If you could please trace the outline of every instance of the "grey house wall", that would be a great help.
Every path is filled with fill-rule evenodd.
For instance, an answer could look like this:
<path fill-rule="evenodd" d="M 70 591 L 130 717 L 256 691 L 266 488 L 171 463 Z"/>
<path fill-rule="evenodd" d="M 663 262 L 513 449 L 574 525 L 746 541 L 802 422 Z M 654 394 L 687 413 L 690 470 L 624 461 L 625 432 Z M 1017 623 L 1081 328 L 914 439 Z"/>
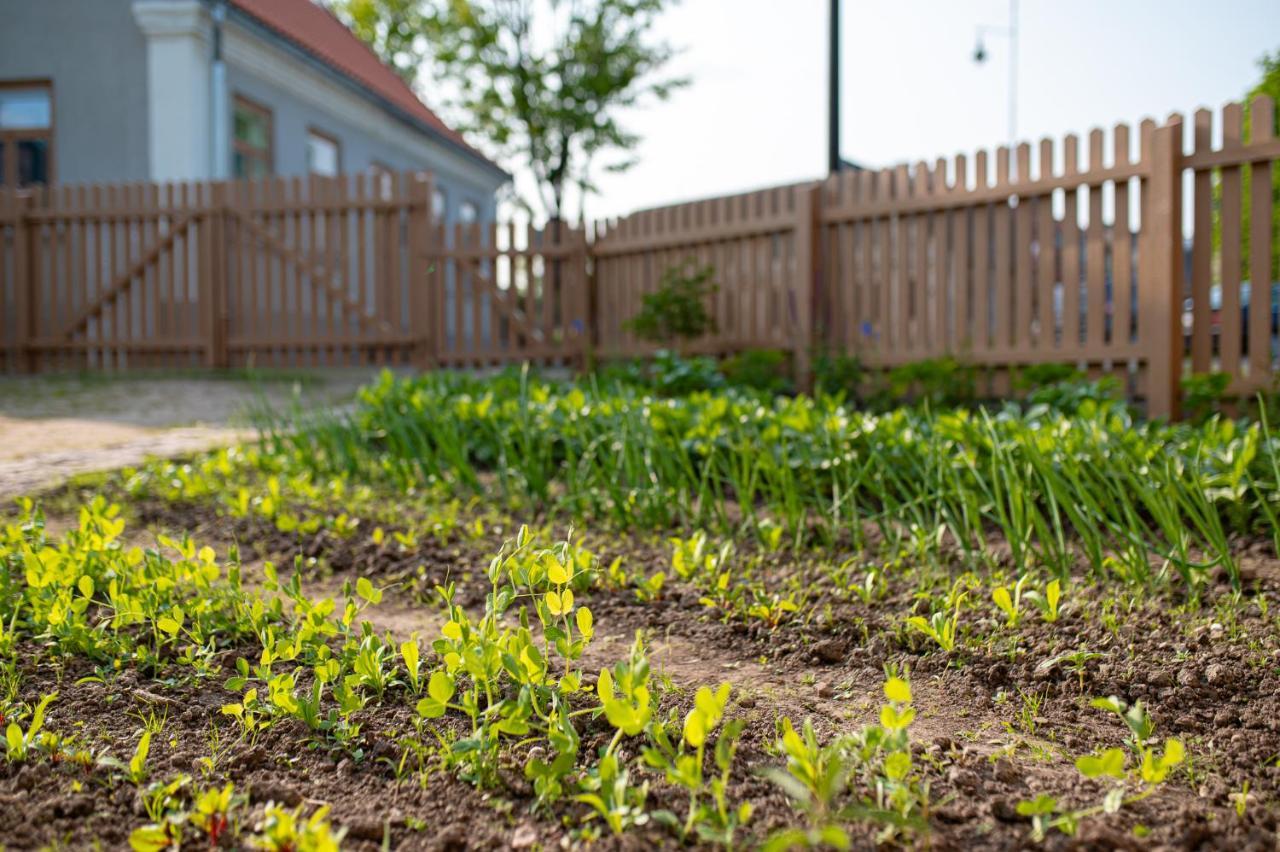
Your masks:
<path fill-rule="evenodd" d="M 376 163 L 396 171 L 429 170 L 433 172 L 437 185 L 445 191 L 447 221 L 454 221 L 462 202 L 470 201 L 477 205 L 482 221 L 492 221 L 496 208 L 493 189 L 475 184 L 435 163 L 411 156 L 370 136 L 345 120 L 340 113 L 324 111 L 298 99 L 268 82 L 230 64 L 227 69 L 228 93 L 232 100 L 238 94 L 272 111 L 273 170 L 275 174 L 287 177 L 307 175 L 307 135 L 312 128 L 338 140 L 340 147 L 340 167 L 343 172 L 351 174 L 366 172 Z"/>
<path fill-rule="evenodd" d="M 52 83 L 54 118 L 54 174 L 59 183 L 147 180 L 149 173 L 146 42 L 132 15 L 129 0 L 0 0 L 0 80 L 49 79 Z"/>
<path fill-rule="evenodd" d="M 151 170 L 147 74 L 147 42 L 132 12 L 132 0 L 0 0 L 0 81 L 45 79 L 52 83 L 54 118 L 53 146 L 55 179 L 60 183 L 149 181 Z M 307 129 L 312 126 L 340 140 L 342 170 L 347 173 L 365 172 L 375 162 L 395 170 L 431 170 L 445 195 L 447 221 L 455 221 L 464 201 L 476 203 L 482 221 L 492 221 L 496 214 L 495 191 L 503 179 L 495 175 L 478 182 L 474 173 L 453 172 L 448 161 L 440 162 L 401 150 L 344 119 L 340 109 L 325 111 L 298 99 L 281 87 L 227 62 L 227 95 L 243 94 L 273 111 L 274 172 L 284 176 L 305 175 Z M 327 68 L 299 72 L 332 75 Z M 296 49 L 280 46 L 279 50 L 296 56 Z M 399 121 L 386 115 L 388 124 Z"/>

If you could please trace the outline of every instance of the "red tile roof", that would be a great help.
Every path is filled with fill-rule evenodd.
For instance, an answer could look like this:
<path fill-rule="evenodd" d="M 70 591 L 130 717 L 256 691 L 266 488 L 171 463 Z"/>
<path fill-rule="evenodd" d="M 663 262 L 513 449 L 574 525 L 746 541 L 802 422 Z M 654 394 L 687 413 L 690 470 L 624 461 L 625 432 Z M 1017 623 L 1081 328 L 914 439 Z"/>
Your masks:
<path fill-rule="evenodd" d="M 493 165 L 490 161 L 468 144 L 461 135 L 449 127 L 417 97 L 410 87 L 329 11 L 311 0 L 231 0 L 232 5 L 299 47 L 471 154 Z"/>

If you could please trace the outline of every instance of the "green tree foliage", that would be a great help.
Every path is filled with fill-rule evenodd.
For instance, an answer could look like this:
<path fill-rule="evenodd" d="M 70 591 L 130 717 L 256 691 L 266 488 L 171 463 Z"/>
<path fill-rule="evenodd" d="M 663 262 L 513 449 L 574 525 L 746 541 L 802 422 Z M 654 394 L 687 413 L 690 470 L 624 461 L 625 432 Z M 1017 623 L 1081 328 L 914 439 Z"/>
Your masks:
<path fill-rule="evenodd" d="M 622 126 L 617 113 L 651 98 L 664 99 L 686 81 L 661 75 L 673 52 L 668 45 L 651 37 L 652 25 L 669 0 L 527 0 L 440 0 L 429 19 L 429 41 L 438 69 L 461 87 L 457 105 L 464 113 L 464 125 L 528 167 L 537 182 L 543 209 L 551 219 L 562 219 L 566 190 L 575 185 L 585 192 L 591 190 L 591 168 L 597 157 L 610 151 L 631 152 L 640 138 Z M 606 165 L 612 171 L 626 170 L 635 160 L 625 156 Z"/>
<path fill-rule="evenodd" d="M 413 86 L 420 67 L 426 58 L 426 39 L 427 17 L 421 0 L 327 0 L 327 6 L 368 46 L 409 85 Z"/>
<path fill-rule="evenodd" d="M 1253 99 L 1259 96 L 1267 96 L 1276 104 L 1280 104 L 1280 48 L 1273 53 L 1265 54 L 1257 61 L 1262 76 L 1247 94 L 1244 115 L 1244 131 L 1246 139 L 1253 139 L 1253 116 L 1249 105 Z M 1272 282 L 1280 263 L 1280 241 L 1275 238 L 1276 229 L 1280 222 L 1280 169 L 1271 167 L 1272 229 L 1271 276 L 1257 276 Z M 1242 224 L 1243 237 L 1242 252 L 1246 275 L 1251 281 L 1254 277 L 1249 267 L 1251 255 L 1250 194 L 1246 188 Z M 1250 187 L 1250 167 L 1245 167 L 1242 171 L 1243 187 Z M 1276 133 L 1275 115 L 1273 111 L 1272 135 Z"/>
<path fill-rule="evenodd" d="M 331 0 L 335 10 L 368 45 L 409 80 L 425 57 L 432 60 L 457 113 L 459 128 L 489 142 L 500 154 L 526 167 L 536 181 L 542 210 L 552 219 L 563 219 L 566 192 L 575 187 L 585 194 L 593 190 L 592 169 L 605 157 L 618 154 L 602 165 L 609 171 L 624 171 L 635 163 L 629 154 L 640 140 L 619 121 L 620 111 L 654 100 L 664 100 L 687 80 L 663 74 L 674 50 L 652 34 L 653 23 L 672 0 Z"/>
<path fill-rule="evenodd" d="M 1280 104 L 1280 48 L 1273 53 L 1263 55 L 1258 62 L 1261 78 L 1246 92 L 1243 103 L 1243 142 L 1253 139 L 1254 128 L 1251 101 L 1258 96 L 1269 96 L 1275 104 Z M 1246 165 L 1241 168 L 1241 270 L 1243 280 L 1253 281 L 1251 250 L 1252 166 Z M 1222 203 L 1220 178 L 1215 178 L 1213 189 L 1213 215 L 1215 222 L 1213 241 L 1216 248 L 1221 246 L 1222 234 L 1221 227 Z M 1271 168 L 1272 221 L 1273 235 L 1280 224 L 1280 168 Z M 1271 281 L 1280 269 L 1280 242 L 1272 236 Z M 1273 113 L 1273 135 L 1277 132 Z"/>

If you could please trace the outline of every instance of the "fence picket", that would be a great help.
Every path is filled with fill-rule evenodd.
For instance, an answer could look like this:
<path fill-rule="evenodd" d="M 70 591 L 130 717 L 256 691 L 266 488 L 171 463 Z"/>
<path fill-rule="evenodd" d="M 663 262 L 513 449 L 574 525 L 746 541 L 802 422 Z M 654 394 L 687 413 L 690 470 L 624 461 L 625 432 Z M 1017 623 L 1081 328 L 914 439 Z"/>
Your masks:
<path fill-rule="evenodd" d="M 1271 370 L 1272 354 L 1271 340 L 1272 284 L 1275 279 L 1271 267 L 1273 200 L 1272 165 L 1264 161 L 1250 166 L 1250 238 L 1249 276 L 1250 283 L 1249 322 L 1249 385 L 1252 391 L 1262 389 Z M 1274 105 L 1270 97 L 1260 94 L 1250 102 L 1251 147 L 1264 145 L 1272 140 L 1274 135 Z"/>
<path fill-rule="evenodd" d="M 956 356 L 992 372 L 997 394 L 1025 364 L 1058 359 L 1133 374 L 1153 413 L 1176 411 L 1184 272 L 1181 234 L 1166 233 L 1181 195 L 1172 175 L 1192 171 L 1189 367 L 1199 373 L 1216 366 L 1233 377 L 1232 392 L 1247 393 L 1271 381 L 1272 174 L 1280 154 L 1271 126 L 1274 105 L 1263 98 L 1251 103 L 1253 136 L 1242 140 L 1243 109 L 1236 103 L 1223 108 L 1221 147 L 1212 149 L 1212 113 L 1196 112 L 1194 151 L 1183 154 L 1176 133 L 1180 118 L 1141 124 L 1141 155 L 1132 157 L 1127 125 L 1113 128 L 1113 163 L 1103 163 L 1103 130 L 1090 131 L 1087 167 L 1081 167 L 1078 137 L 1063 137 L 1061 171 L 1054 169 L 1055 140 L 1040 140 L 1034 177 L 1030 145 L 930 163 L 834 175 L 820 183 L 776 187 L 644 211 L 584 228 L 443 224 L 430 215 L 430 183 L 401 175 L 370 187 L 368 176 L 250 180 L 223 184 L 114 185 L 0 193 L 0 220 L 11 248 L 0 293 L 12 318 L 0 324 L 0 363 L 4 369 L 131 368 L 199 362 L 210 364 L 490 364 L 523 358 L 578 364 L 591 344 L 607 357 L 652 352 L 627 326 L 668 269 L 688 262 L 714 267 L 717 291 L 707 300 L 717 331 L 687 345 L 690 353 L 726 354 L 763 345 L 789 350 L 802 374 L 813 345 L 856 356 L 873 372 L 925 357 Z M 1250 282 L 1247 330 L 1242 288 Z"/>

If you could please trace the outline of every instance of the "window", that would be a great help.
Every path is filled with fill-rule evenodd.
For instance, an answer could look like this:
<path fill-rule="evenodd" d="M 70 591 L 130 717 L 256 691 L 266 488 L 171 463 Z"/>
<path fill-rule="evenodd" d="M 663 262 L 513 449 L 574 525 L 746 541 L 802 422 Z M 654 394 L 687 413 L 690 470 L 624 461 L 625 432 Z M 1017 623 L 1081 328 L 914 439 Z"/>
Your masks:
<path fill-rule="evenodd" d="M 479 217 L 479 208 L 473 201 L 465 201 L 460 205 L 459 212 L 459 221 L 465 224 L 470 224 L 476 222 Z"/>
<path fill-rule="evenodd" d="M 377 161 L 371 161 L 369 168 L 369 172 L 373 177 L 374 188 L 380 198 L 387 199 L 392 196 L 394 185 L 394 173 L 391 168 Z"/>
<path fill-rule="evenodd" d="M 310 174 L 328 177 L 337 176 L 340 172 L 340 145 L 337 139 L 314 128 L 309 128 L 307 139 L 307 160 L 308 170 Z"/>
<path fill-rule="evenodd" d="M 238 95 L 234 100 L 233 141 L 233 173 L 235 177 L 255 178 L 270 175 L 273 169 L 272 128 L 272 115 L 270 110 Z"/>
<path fill-rule="evenodd" d="M 437 185 L 432 191 L 431 206 L 432 217 L 437 221 L 445 221 L 447 214 L 447 197 L 445 191 Z"/>
<path fill-rule="evenodd" d="M 49 82 L 0 82 L 0 187 L 16 187 L 50 183 L 53 179 L 53 119 L 51 90 Z"/>

